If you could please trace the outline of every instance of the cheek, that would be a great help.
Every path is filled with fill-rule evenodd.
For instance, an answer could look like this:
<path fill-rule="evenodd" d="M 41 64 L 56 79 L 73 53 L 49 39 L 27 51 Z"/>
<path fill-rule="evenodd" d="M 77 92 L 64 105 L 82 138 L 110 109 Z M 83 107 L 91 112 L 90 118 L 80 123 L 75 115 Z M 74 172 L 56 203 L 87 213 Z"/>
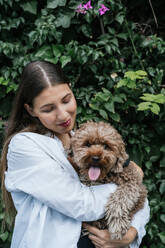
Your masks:
<path fill-rule="evenodd" d="M 77 109 L 77 105 L 75 100 L 73 100 L 70 105 L 69 108 L 69 112 L 74 113 L 72 114 L 76 113 Z"/>
<path fill-rule="evenodd" d="M 42 117 L 44 116 L 40 116 L 38 117 L 40 121 L 43 125 L 48 126 L 52 124 L 55 120 L 54 116 L 46 116 Z"/>

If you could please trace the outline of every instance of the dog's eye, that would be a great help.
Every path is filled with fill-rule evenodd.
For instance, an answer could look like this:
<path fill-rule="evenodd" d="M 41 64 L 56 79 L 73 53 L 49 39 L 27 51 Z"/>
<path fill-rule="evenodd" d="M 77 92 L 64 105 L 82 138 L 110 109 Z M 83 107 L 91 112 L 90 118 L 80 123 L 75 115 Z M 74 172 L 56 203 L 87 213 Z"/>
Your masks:
<path fill-rule="evenodd" d="M 105 150 L 108 150 L 109 148 L 110 147 L 106 144 L 103 145 L 103 146 Z"/>
<path fill-rule="evenodd" d="M 85 146 L 90 147 L 91 145 L 88 141 L 87 143 L 86 141 Z"/>

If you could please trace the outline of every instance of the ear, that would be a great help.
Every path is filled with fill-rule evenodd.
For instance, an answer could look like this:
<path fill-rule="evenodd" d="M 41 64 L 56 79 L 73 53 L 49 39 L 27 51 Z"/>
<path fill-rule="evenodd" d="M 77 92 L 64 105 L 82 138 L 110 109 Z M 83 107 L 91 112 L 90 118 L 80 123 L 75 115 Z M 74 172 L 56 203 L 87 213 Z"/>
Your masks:
<path fill-rule="evenodd" d="M 126 153 L 124 145 L 123 144 L 120 148 L 120 152 L 116 161 L 116 163 L 112 169 L 111 170 L 115 173 L 119 173 L 123 171 L 123 166 L 125 162 L 128 158 L 128 154 Z"/>
<path fill-rule="evenodd" d="M 28 104 L 24 104 L 24 107 L 29 114 L 33 117 L 37 117 L 36 116 L 33 111 L 33 110 Z"/>
<path fill-rule="evenodd" d="M 111 169 L 111 171 L 115 173 L 119 173 L 123 171 L 123 159 L 119 158 L 118 157 L 115 164 Z"/>

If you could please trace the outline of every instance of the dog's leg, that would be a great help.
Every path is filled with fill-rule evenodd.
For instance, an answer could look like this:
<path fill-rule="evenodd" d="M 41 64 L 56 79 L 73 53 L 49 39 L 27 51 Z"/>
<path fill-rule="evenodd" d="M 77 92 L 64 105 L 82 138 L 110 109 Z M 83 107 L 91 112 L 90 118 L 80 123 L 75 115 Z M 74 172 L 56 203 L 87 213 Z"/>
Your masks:
<path fill-rule="evenodd" d="M 131 220 L 130 213 L 138 201 L 140 197 L 140 191 L 141 193 L 140 185 L 136 184 L 132 185 L 133 184 L 129 182 L 119 186 L 118 187 L 115 193 L 111 194 L 111 195 L 106 205 L 106 214 L 105 218 L 107 219 L 108 227 L 108 229 L 110 233 L 112 239 L 122 239 L 122 236 L 127 232 L 130 227 Z"/>

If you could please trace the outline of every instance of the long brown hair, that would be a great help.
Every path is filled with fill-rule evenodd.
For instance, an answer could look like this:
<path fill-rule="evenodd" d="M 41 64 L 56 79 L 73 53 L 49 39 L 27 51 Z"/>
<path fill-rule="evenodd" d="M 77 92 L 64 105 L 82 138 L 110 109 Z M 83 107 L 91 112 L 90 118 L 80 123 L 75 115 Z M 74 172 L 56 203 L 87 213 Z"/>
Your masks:
<path fill-rule="evenodd" d="M 40 122 L 37 117 L 32 117 L 26 110 L 24 107 L 24 104 L 28 104 L 31 107 L 33 107 L 34 100 L 42 91 L 50 86 L 54 86 L 58 84 L 68 83 L 67 79 L 64 75 L 60 67 L 51 63 L 44 61 L 34 61 L 25 66 L 21 78 L 21 82 L 18 88 L 17 93 L 13 105 L 10 118 L 8 124 L 8 126 L 4 140 L 4 143 L 1 156 L 1 168 L 0 166 L 1 181 L 2 197 L 5 207 L 6 212 L 13 218 L 16 212 L 10 193 L 6 191 L 5 184 L 5 172 L 7 169 L 7 158 L 8 146 L 12 137 L 19 132 L 26 131 L 36 132 L 42 134 L 46 133 L 48 131 Z"/>

